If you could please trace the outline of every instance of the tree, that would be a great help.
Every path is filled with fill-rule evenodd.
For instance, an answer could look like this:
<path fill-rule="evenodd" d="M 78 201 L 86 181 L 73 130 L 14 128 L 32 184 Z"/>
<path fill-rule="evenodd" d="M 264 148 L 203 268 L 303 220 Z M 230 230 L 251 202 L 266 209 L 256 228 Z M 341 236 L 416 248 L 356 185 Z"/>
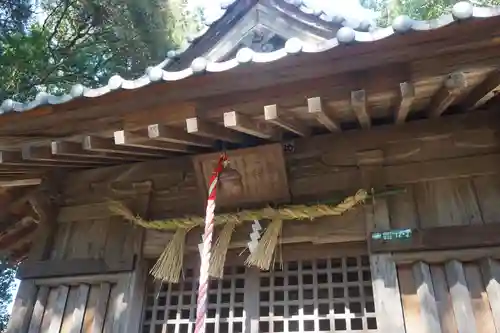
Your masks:
<path fill-rule="evenodd" d="M 12 296 L 14 286 L 15 278 L 15 273 L 16 269 L 12 266 L 4 261 L 0 261 L 0 332 L 4 332 L 6 330 L 10 315 L 8 308 L 12 301 L 13 295 Z"/>
<path fill-rule="evenodd" d="M 22 100 L 33 98 L 41 89 L 54 94 L 68 91 L 73 84 L 80 83 L 92 87 L 103 85 L 114 73 L 129 78 L 135 78 L 143 75 L 146 66 L 155 65 L 165 59 L 168 51 L 179 47 L 187 33 L 198 29 L 198 17 L 187 10 L 186 0 L 91 0 L 41 0 L 40 7 L 46 16 L 43 22 L 34 22 L 24 29 L 13 30 L 0 37 L 0 49 L 2 53 L 0 60 L 0 100 L 11 98 Z M 18 25 L 26 21 L 19 20 Z"/>
<path fill-rule="evenodd" d="M 365 7 L 373 10 L 379 14 L 379 17 L 377 22 L 379 26 L 386 26 L 390 24 L 394 18 L 400 15 L 407 15 L 413 19 L 424 20 L 428 20 L 436 18 L 451 11 L 452 6 L 463 0 L 361 0 L 361 5 Z M 500 0 L 473 0 L 474 5 L 483 6 L 487 6 L 500 5 Z"/>
<path fill-rule="evenodd" d="M 0 35 L 4 35 L 10 33 L 18 31 L 22 31 L 25 25 L 28 21 L 32 15 L 31 0 L 2 0 L 0 7 Z"/>

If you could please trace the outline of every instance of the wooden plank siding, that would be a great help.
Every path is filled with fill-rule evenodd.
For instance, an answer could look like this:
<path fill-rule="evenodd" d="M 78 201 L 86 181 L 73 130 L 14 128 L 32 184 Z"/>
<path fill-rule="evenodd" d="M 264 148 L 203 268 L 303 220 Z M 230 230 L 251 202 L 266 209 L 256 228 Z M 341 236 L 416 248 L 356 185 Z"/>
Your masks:
<path fill-rule="evenodd" d="M 410 265 L 399 265 L 397 269 L 401 291 L 402 302 L 405 319 L 406 332 L 437 333 L 468 332 L 488 333 L 500 332 L 500 327 L 496 326 L 495 322 L 500 314 L 498 310 L 498 297 L 496 289 L 500 276 L 486 268 L 495 265 L 499 265 L 497 261 L 489 260 L 487 264 L 480 261 L 464 262 L 453 260 L 445 263 L 429 265 L 422 262 L 416 262 Z"/>
<path fill-rule="evenodd" d="M 30 280 L 22 281 L 26 285 L 31 286 L 29 298 L 24 297 L 25 293 L 23 288 L 21 297 L 27 304 L 27 310 L 18 314 L 22 316 L 20 330 L 9 330 L 6 332 L 53 333 L 97 333 L 106 332 L 137 333 L 139 329 L 145 285 L 145 265 L 140 265 L 138 269 L 132 273 L 117 275 L 111 278 L 107 275 L 87 276 L 76 281 L 70 278 L 56 278 L 60 281 L 48 279 Z"/>

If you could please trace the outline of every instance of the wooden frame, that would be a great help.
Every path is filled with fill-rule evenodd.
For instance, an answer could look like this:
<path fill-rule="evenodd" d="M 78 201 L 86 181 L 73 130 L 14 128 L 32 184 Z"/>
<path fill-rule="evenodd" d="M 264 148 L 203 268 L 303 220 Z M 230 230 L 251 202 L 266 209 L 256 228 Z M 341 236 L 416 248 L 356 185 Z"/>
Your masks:
<path fill-rule="evenodd" d="M 27 279 L 35 279 L 67 276 L 90 275 L 129 272 L 134 270 L 134 258 L 129 258 L 131 259 L 120 262 L 112 262 L 108 263 L 101 259 L 83 259 L 61 260 L 36 261 L 34 262 L 28 260 L 20 265 L 17 272 L 17 278 L 22 280 Z"/>

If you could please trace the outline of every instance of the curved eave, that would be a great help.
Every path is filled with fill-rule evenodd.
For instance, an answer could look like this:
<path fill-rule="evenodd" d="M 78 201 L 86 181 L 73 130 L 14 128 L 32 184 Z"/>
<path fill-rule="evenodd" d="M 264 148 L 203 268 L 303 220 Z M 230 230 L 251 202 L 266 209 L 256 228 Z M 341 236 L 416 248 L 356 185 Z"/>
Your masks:
<path fill-rule="evenodd" d="M 388 38 L 392 36 L 422 31 L 431 32 L 457 22 L 481 19 L 500 15 L 500 7 L 489 8 L 475 7 L 467 2 L 460 2 L 454 6 L 451 14 L 446 14 L 435 20 L 423 21 L 413 20 L 406 16 L 397 17 L 390 27 L 382 28 L 369 32 L 361 32 L 345 26 L 339 30 L 336 37 L 316 44 L 305 44 L 297 38 L 292 38 L 287 41 L 284 48 L 270 53 L 259 53 L 246 48 L 239 50 L 234 58 L 223 62 L 210 62 L 203 58 L 195 58 L 189 67 L 176 71 L 165 70 L 164 68 L 170 59 L 166 60 L 154 67 L 147 68 L 144 75 L 134 80 L 127 80 L 118 75 L 112 76 L 106 85 L 95 89 L 87 88 L 80 84 L 74 85 L 69 93 L 56 96 L 40 92 L 34 100 L 25 102 L 19 102 L 11 100 L 5 100 L 0 107 L 0 113 L 13 112 L 21 112 L 34 109 L 40 106 L 63 104 L 73 100 L 87 98 L 96 98 L 118 90 L 135 90 L 157 82 L 166 81 L 178 81 L 192 76 L 196 74 L 225 72 L 247 63 L 271 63 L 288 56 L 303 53 L 319 53 L 357 43 L 370 43 Z"/>

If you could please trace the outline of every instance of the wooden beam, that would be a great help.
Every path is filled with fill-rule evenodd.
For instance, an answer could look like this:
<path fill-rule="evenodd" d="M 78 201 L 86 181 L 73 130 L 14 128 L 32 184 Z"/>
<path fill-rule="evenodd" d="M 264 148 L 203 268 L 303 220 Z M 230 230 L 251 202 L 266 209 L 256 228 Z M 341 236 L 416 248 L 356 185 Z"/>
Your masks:
<path fill-rule="evenodd" d="M 500 71 L 496 70 L 487 76 L 485 80 L 472 89 L 465 98 L 459 105 L 466 110 L 470 110 L 475 109 L 483 105 L 494 97 L 499 93 L 500 89 Z"/>
<path fill-rule="evenodd" d="M 235 143 L 239 143 L 243 142 L 246 138 L 242 134 L 219 125 L 200 119 L 196 117 L 186 119 L 186 128 L 187 132 L 193 134 L 210 138 Z"/>
<path fill-rule="evenodd" d="M 182 124 L 186 117 L 192 117 L 196 116 L 196 105 L 192 103 L 181 102 L 179 103 L 170 103 L 161 105 L 161 104 L 154 107 L 150 107 L 140 108 L 140 112 L 129 112 L 123 115 L 123 128 L 127 130 L 138 130 L 151 124 L 158 123 L 170 125 L 173 124 Z"/>
<path fill-rule="evenodd" d="M 88 166 L 84 165 L 80 165 L 72 163 L 65 163 L 50 161 L 43 161 L 25 160 L 21 151 L 0 151 L 0 166 L 16 166 L 22 168 L 30 168 L 34 170 L 41 169 L 45 169 L 53 167 L 64 167 L 77 168 L 81 167 L 84 168 Z"/>
<path fill-rule="evenodd" d="M 449 250 L 427 251 L 399 252 L 393 253 L 393 258 L 398 265 L 406 265 L 421 261 L 431 264 L 440 264 L 455 259 L 467 262 L 477 261 L 486 258 L 500 259 L 500 247 L 486 247 L 482 248 L 459 249 Z"/>
<path fill-rule="evenodd" d="M 186 130 L 180 128 L 170 127 L 164 125 L 158 124 L 153 124 L 148 126 L 148 136 L 150 139 L 174 143 L 204 147 L 213 147 L 213 140 L 187 133 Z"/>
<path fill-rule="evenodd" d="M 341 130 L 340 125 L 335 122 L 331 117 L 324 112 L 322 101 L 320 97 L 313 97 L 307 99 L 308 105 L 308 113 L 314 115 L 317 121 L 327 128 L 330 132 L 337 132 Z"/>
<path fill-rule="evenodd" d="M 188 146 L 179 144 L 152 140 L 149 138 L 147 134 L 141 135 L 143 134 L 129 132 L 124 130 L 114 131 L 114 140 L 116 145 L 123 146 L 146 149 L 150 149 L 154 151 L 183 152 L 181 153 L 192 152 L 192 151 Z"/>
<path fill-rule="evenodd" d="M 232 111 L 224 113 L 224 127 L 250 135 L 264 139 L 271 139 L 277 135 L 277 131 L 268 124 L 258 122 L 250 118 L 235 111 Z"/>
<path fill-rule="evenodd" d="M 22 147 L 22 156 L 25 161 L 46 162 L 62 163 L 71 164 L 96 165 L 104 165 L 112 163 L 108 160 L 96 159 L 89 159 L 84 157 L 68 156 L 57 156 L 52 153 L 52 146 L 31 146 L 30 145 Z"/>
<path fill-rule="evenodd" d="M 358 121 L 362 128 L 366 129 L 371 127 L 371 119 L 368 113 L 367 108 L 366 92 L 363 90 L 359 90 L 351 92 L 351 108 L 356 116 Z"/>
<path fill-rule="evenodd" d="M 392 252 L 415 251 L 432 251 L 484 247 L 500 246 L 500 240 L 498 236 L 500 232 L 500 224 L 484 224 L 479 225 L 462 225 L 413 230 L 412 235 L 409 239 L 392 240 L 374 239 L 370 238 L 370 244 L 372 252 Z"/>
<path fill-rule="evenodd" d="M 41 184 L 42 180 L 42 178 L 29 178 L 29 176 L 25 176 L 28 178 L 17 179 L 11 180 L 0 180 L 0 187 L 16 187 L 29 186 L 33 186 Z"/>
<path fill-rule="evenodd" d="M 125 157 L 119 154 L 108 153 L 97 151 L 84 150 L 81 143 L 66 141 L 52 141 L 51 144 L 52 154 L 56 156 L 66 156 L 85 157 L 90 159 L 94 158 L 103 160 L 108 159 L 111 161 L 140 161 L 145 159 L 143 158 Z"/>
<path fill-rule="evenodd" d="M 275 104 L 271 105 L 266 105 L 264 108 L 264 117 L 266 121 L 270 123 L 283 128 L 288 131 L 292 132 L 300 136 L 308 136 L 310 133 L 310 129 L 305 125 L 295 120 L 291 119 L 284 119 L 281 114 L 278 110 L 278 106 Z"/>
<path fill-rule="evenodd" d="M 18 269 L 17 274 L 17 279 L 32 279 L 58 277 L 66 276 L 107 274 L 111 273 L 130 272 L 134 270 L 134 259 L 130 258 L 115 262 L 106 262 L 102 259 L 81 259 L 59 260 L 35 261 L 27 261 L 21 264 Z"/>
<path fill-rule="evenodd" d="M 467 79 L 464 73 L 460 72 L 451 74 L 445 81 L 443 85 L 433 97 L 430 103 L 428 113 L 430 117 L 435 118 L 440 116 L 456 99 L 460 94 L 467 86 Z"/>
<path fill-rule="evenodd" d="M 404 123 L 410 111 L 412 105 L 415 98 L 415 90 L 413 85 L 409 82 L 400 83 L 400 95 L 397 109 L 395 113 L 395 120 L 396 124 L 400 124 Z"/>
<path fill-rule="evenodd" d="M 83 140 L 82 145 L 84 150 L 92 151 L 118 154 L 135 157 L 139 156 L 156 157 L 164 157 L 165 153 L 161 152 L 153 151 L 149 149 L 133 148 L 125 146 L 118 146 L 114 144 L 114 139 L 110 139 L 93 136 L 86 136 Z"/>
<path fill-rule="evenodd" d="M 264 119 L 270 123 L 285 129 L 286 130 L 294 133 L 301 136 L 308 136 L 312 131 L 305 125 L 295 120 L 291 119 L 284 119 L 278 111 L 278 107 L 275 103 L 271 105 L 264 106 Z"/>

